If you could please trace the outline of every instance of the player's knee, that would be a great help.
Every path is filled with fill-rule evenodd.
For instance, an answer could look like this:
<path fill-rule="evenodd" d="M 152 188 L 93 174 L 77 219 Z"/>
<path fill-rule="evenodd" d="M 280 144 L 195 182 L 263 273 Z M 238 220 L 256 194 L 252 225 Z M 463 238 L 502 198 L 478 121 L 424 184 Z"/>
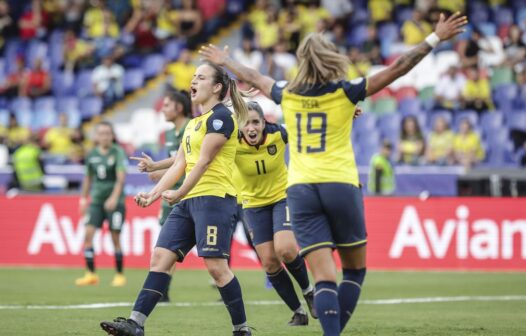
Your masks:
<path fill-rule="evenodd" d="M 268 258 L 264 258 L 261 260 L 263 269 L 267 273 L 271 273 L 271 274 L 276 272 L 281 268 L 281 264 L 279 260 L 277 258 L 273 257 L 266 257 Z"/>
<path fill-rule="evenodd" d="M 291 262 L 297 257 L 298 253 L 294 246 L 281 246 L 277 248 L 276 249 L 276 253 L 279 258 L 284 262 L 287 263 Z"/>
<path fill-rule="evenodd" d="M 213 260 L 208 260 L 205 262 L 207 268 L 210 275 L 215 281 L 215 282 L 219 284 L 222 283 L 227 283 L 231 278 L 231 272 L 229 268 L 227 263 L 217 262 Z"/>
<path fill-rule="evenodd" d="M 154 251 L 152 254 L 150 264 L 150 271 L 155 272 L 170 273 L 173 263 L 168 260 L 167 256 L 163 253 L 154 249 Z"/>

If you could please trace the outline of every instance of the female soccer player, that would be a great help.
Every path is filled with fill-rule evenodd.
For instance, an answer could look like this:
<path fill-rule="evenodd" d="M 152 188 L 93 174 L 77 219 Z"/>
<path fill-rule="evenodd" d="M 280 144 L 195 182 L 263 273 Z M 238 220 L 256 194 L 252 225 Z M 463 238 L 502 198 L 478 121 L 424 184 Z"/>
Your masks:
<path fill-rule="evenodd" d="M 126 157 L 124 151 L 115 141 L 113 126 L 108 122 L 102 121 L 95 127 L 95 141 L 97 145 L 86 157 L 86 171 L 83 183 L 81 197 L 79 201 L 80 213 L 86 215 L 86 226 L 84 246 L 84 254 L 87 270 L 84 276 L 76 280 L 77 286 L 95 285 L 99 283 L 99 277 L 95 273 L 93 238 L 96 230 L 102 227 L 104 220 L 108 221 L 115 252 L 116 270 L 117 272 L 112 281 L 112 286 L 123 286 L 127 283 L 123 271 L 123 257 L 119 238 L 125 215 L 124 194 L 123 190 L 126 172 Z M 88 206 L 88 194 L 91 198 Z"/>
<path fill-rule="evenodd" d="M 303 258 L 298 254 L 297 245 L 288 216 L 288 210 L 286 202 L 287 169 L 285 161 L 285 147 L 288 139 L 286 130 L 282 127 L 265 121 L 262 109 L 257 102 L 248 102 L 249 113 L 247 122 L 242 130 L 236 155 L 236 164 L 241 177 L 240 181 L 241 199 L 243 206 L 243 214 L 247 222 L 258 255 L 269 280 L 281 298 L 294 313 L 289 325 L 293 326 L 308 325 L 308 317 L 298 298 L 288 273 L 282 266 L 282 262 L 299 284 L 309 307 L 313 307 L 313 288 L 310 284 L 306 267 Z"/>
<path fill-rule="evenodd" d="M 190 121 L 184 132 L 184 145 L 180 147 L 174 163 L 150 192 L 138 194 L 135 199 L 139 206 L 146 207 L 162 196 L 168 203 L 175 205 L 163 226 L 151 259 L 150 271 L 139 294 L 129 319 L 118 318 L 111 322 L 102 322 L 101 327 L 111 335 L 144 335 L 144 323 L 161 297 L 170 279 L 170 271 L 175 262 L 182 262 L 187 253 L 196 245 L 199 256 L 203 258 L 210 274 L 215 281 L 221 296 L 230 314 L 233 326 L 233 335 L 251 335 L 246 319 L 240 284 L 228 266 L 227 261 L 230 251 L 230 242 L 233 216 L 236 210 L 236 193 L 231 181 L 237 144 L 238 123 L 244 124 L 247 114 L 247 108 L 234 81 L 230 79 L 223 68 L 214 64 L 208 63 L 198 67 L 191 83 L 191 98 L 194 103 L 200 105 L 204 114 Z M 236 116 L 234 116 L 222 102 L 229 90 Z M 186 173 L 182 186 L 176 190 L 168 190 Z"/>
<path fill-rule="evenodd" d="M 162 111 L 166 121 L 173 123 L 176 128 L 165 131 L 165 146 L 169 153 L 169 157 L 163 160 L 156 162 L 150 157 L 143 152 L 141 157 L 130 157 L 130 159 L 138 161 L 137 168 L 142 172 L 148 172 L 151 180 L 158 182 L 171 165 L 174 163 L 176 155 L 182 141 L 184 131 L 189 122 L 192 115 L 192 110 L 190 98 L 187 93 L 176 90 L 169 90 L 163 99 Z M 169 205 L 167 201 L 162 200 L 161 209 L 159 219 L 161 227 L 171 211 L 173 207 Z M 169 302 L 169 290 L 171 279 L 161 300 L 163 302 Z M 180 188 L 184 180 L 184 175 L 175 184 L 171 189 L 174 190 Z M 174 268 L 171 273 L 175 272 L 175 263 Z"/>
<path fill-rule="evenodd" d="M 325 336 L 339 335 L 353 313 L 357 303 L 366 271 L 366 233 L 363 214 L 363 203 L 351 141 L 352 120 L 355 106 L 360 100 L 377 92 L 408 72 L 441 41 L 449 39 L 462 32 L 467 19 L 458 12 L 446 19 L 442 13 L 434 31 L 420 44 L 405 54 L 384 70 L 366 79 L 344 80 L 348 66 L 348 59 L 337 52 L 337 48 L 320 34 L 309 35 L 302 42 L 297 51 L 299 63 L 298 76 L 290 83 L 276 82 L 254 70 L 237 63 L 228 56 L 227 49 L 221 50 L 212 45 L 203 48 L 200 52 L 205 59 L 227 67 L 240 79 L 250 84 L 282 106 L 286 125 L 289 133 L 290 162 L 288 180 L 287 198 L 295 235 L 301 248 L 300 252 L 306 259 L 312 271 L 315 282 L 315 308 Z M 336 266 L 332 254 L 334 247 L 339 251 L 343 270 L 343 279 L 338 288 Z"/>

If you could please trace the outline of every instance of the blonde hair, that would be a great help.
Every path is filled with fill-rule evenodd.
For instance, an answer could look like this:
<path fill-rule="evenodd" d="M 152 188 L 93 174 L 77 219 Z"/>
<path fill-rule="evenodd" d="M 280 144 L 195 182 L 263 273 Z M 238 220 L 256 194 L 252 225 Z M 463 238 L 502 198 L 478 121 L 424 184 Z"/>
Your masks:
<path fill-rule="evenodd" d="M 316 84 L 325 84 L 331 81 L 345 79 L 349 65 L 349 60 L 345 55 L 338 53 L 336 46 L 319 33 L 312 33 L 303 39 L 298 48 L 296 53 L 299 63 L 297 76 L 289 83 L 288 90 L 292 92 L 297 92 L 300 90 L 310 88 Z"/>
<path fill-rule="evenodd" d="M 223 101 L 225 98 L 229 89 L 230 89 L 230 97 L 239 127 L 244 126 L 248 117 L 248 109 L 243 97 L 249 97 L 250 95 L 238 89 L 237 85 L 235 80 L 230 78 L 228 74 L 223 67 L 217 65 L 211 62 L 206 62 L 204 63 L 212 67 L 215 71 L 214 80 L 213 78 L 214 84 L 221 84 L 222 88 L 219 94 L 219 100 Z"/>

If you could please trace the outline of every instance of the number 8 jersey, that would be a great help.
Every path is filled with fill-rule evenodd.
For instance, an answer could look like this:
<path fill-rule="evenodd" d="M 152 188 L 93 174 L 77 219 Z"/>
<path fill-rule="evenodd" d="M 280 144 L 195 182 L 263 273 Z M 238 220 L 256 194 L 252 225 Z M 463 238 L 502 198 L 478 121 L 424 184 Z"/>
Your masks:
<path fill-rule="evenodd" d="M 323 85 L 316 85 L 299 93 L 290 92 L 286 88 L 286 82 L 275 82 L 271 94 L 275 103 L 281 104 L 289 137 L 289 146 L 290 156 L 288 185 L 319 183 L 348 183 L 358 186 L 359 182 L 354 152 L 351 142 L 352 125 L 356 104 L 365 98 L 366 92 L 366 80 L 362 77 L 349 82 L 343 80 Z"/>
<path fill-rule="evenodd" d="M 286 198 L 287 174 L 287 167 L 285 161 L 285 147 L 288 140 L 286 130 L 281 126 L 267 122 L 263 131 L 263 138 L 262 143 L 258 146 L 253 146 L 248 144 L 241 134 L 235 160 L 241 178 L 240 184 L 241 196 L 243 208 L 249 208 L 260 207 L 272 204 Z"/>

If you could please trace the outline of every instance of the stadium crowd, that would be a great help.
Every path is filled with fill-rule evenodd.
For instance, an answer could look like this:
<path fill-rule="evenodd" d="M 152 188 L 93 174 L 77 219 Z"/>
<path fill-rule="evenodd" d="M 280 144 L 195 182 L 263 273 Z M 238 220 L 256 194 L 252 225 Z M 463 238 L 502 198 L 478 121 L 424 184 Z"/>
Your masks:
<path fill-rule="evenodd" d="M 145 81 L 163 72 L 170 75 L 169 84 L 177 89 L 187 89 L 197 61 L 190 52 L 238 15 L 243 18 L 240 46 L 232 46 L 235 59 L 279 80 L 290 80 L 297 72 L 295 51 L 301 38 L 314 31 L 325 33 L 351 61 L 347 78 L 352 79 L 373 73 L 394 61 L 399 54 L 422 41 L 431 32 L 440 12 L 466 12 L 470 21 L 469 29 L 460 38 L 440 47 L 402 81 L 398 81 L 365 101 L 361 107 L 367 112 L 355 121 L 353 138 L 357 164 L 366 166 L 386 141 L 393 145 L 391 160 L 397 164 L 418 165 L 425 164 L 504 167 L 526 166 L 526 1 L 366 0 L 259 0 L 248 10 L 253 1 L 157 0 L 76 0 L 18 1 L 0 0 L 0 167 L 9 164 L 16 149 L 30 141 L 41 147 L 45 163 L 82 163 L 83 150 L 91 145 L 82 135 L 81 124 L 100 114 L 127 94 L 143 87 Z M 266 113 L 270 120 L 280 120 L 280 109 L 266 109 Z M 143 149 L 128 147 L 131 152 Z"/>

